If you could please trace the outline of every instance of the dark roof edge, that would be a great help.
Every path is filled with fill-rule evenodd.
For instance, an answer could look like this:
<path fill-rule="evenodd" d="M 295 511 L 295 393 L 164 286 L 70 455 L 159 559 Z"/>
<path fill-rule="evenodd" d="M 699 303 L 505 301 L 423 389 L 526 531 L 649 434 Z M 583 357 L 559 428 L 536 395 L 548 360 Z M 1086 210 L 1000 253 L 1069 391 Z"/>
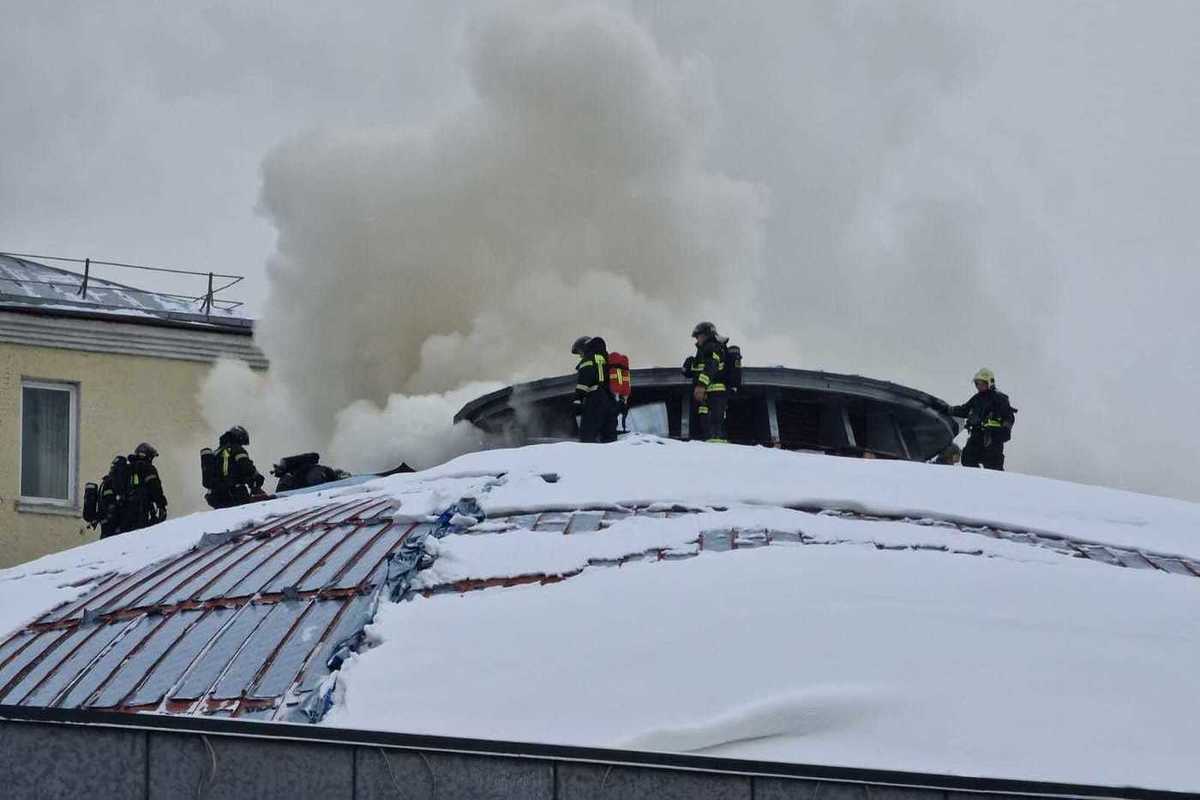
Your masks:
<path fill-rule="evenodd" d="M 883 393 L 927 407 L 932 407 L 938 398 L 926 392 L 890 382 L 857 375 L 773 366 L 769 367 L 745 367 L 743 371 L 743 383 L 749 385 L 765 385 L 783 388 L 810 389 L 823 389 L 855 394 Z M 486 408 L 507 403 L 515 392 L 528 392 L 534 399 L 563 392 L 574 386 L 574 375 L 562 375 L 509 386 L 470 401 L 454 416 L 455 422 L 473 419 Z M 689 382 L 680 373 L 680 369 L 669 366 L 630 370 L 635 393 L 638 387 L 684 386 Z"/>
<path fill-rule="evenodd" d="M 538 758 L 551 761 L 601 764 L 732 775 L 833 781 L 894 787 L 1070 798 L 1130 798 L 1134 800 L 1181 800 L 1200 796 L 1190 792 L 927 773 L 724 758 L 695 755 L 423 735 L 305 725 L 174 716 L 0 705 L 0 721 L 69 725 L 84 725 L 132 730 L 228 736 L 247 739 L 286 740 L 334 745 L 384 747 L 406 750 L 499 757 Z"/>
<path fill-rule="evenodd" d="M 254 320 L 240 317 L 228 318 L 207 317 L 198 313 L 193 320 L 187 315 L 174 312 L 155 312 L 137 309 L 130 309 L 139 313 L 125 313 L 113 311 L 52 307 L 22 302 L 16 302 L 0 297 L 0 311 L 36 316 L 83 319 L 180 329 L 199 330 L 243 336 L 252 336 L 254 331 Z"/>

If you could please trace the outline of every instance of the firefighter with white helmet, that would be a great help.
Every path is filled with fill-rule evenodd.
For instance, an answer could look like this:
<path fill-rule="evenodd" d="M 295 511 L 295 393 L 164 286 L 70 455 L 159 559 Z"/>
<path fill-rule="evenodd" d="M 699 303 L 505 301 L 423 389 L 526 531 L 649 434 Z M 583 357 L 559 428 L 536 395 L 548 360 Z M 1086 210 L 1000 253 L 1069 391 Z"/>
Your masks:
<path fill-rule="evenodd" d="M 1004 470 L 1004 445 L 1010 438 L 1017 410 L 1011 406 L 1008 396 L 996 389 L 995 373 L 987 367 L 979 369 L 972 380 L 977 392 L 966 403 L 947 409 L 952 416 L 965 418 L 968 440 L 962 452 L 961 460 L 962 466 Z"/>

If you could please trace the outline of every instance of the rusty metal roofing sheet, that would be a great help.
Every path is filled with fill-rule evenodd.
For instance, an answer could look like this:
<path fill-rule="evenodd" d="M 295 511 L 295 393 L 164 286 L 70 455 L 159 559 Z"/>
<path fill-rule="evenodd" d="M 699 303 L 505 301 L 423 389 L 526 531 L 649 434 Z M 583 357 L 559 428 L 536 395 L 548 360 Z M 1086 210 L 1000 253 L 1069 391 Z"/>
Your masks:
<path fill-rule="evenodd" d="M 187 627 L 200 615 L 196 612 L 180 612 L 169 616 L 158 625 L 121 664 L 106 682 L 98 695 L 86 704 L 91 707 L 107 708 L 116 706 L 141 683 L 160 658 L 176 641 Z"/>
<path fill-rule="evenodd" d="M 173 699 L 195 700 L 200 698 L 211 688 L 272 608 L 263 604 L 250 604 L 240 609 L 234 619 L 221 633 L 185 677 L 179 687 L 170 694 Z"/>
<path fill-rule="evenodd" d="M 210 643 L 217 632 L 232 618 L 236 611 L 228 608 L 218 608 L 207 611 L 189 612 L 201 617 L 176 641 L 174 645 L 146 676 L 144 680 L 127 702 L 129 706 L 141 706 L 156 705 L 162 701 L 170 689 L 177 684 L 184 673 L 204 648 Z"/>
<path fill-rule="evenodd" d="M 15 643 L 11 654 L 8 659 L 0 668 L 0 693 L 5 694 L 7 685 L 16 679 L 18 675 L 49 647 L 61 637 L 61 631 L 49 631 L 38 634 L 18 634 L 12 638 L 20 641 Z"/>
<path fill-rule="evenodd" d="M 120 665 L 132 650 L 139 644 L 162 622 L 161 618 L 141 616 L 118 635 L 113 646 L 83 672 L 78 681 L 57 705 L 72 708 L 82 707 L 93 694 Z"/>
<path fill-rule="evenodd" d="M 338 646 L 361 631 L 370 620 L 374 598 L 369 595 L 358 595 L 345 603 L 333 625 L 332 629 L 326 632 L 318 647 L 305 665 L 297 683 L 296 690 L 300 692 L 309 692 L 315 689 L 327 673 L 325 666 Z"/>
<path fill-rule="evenodd" d="M 103 576 L 85 595 L 46 614 L 0 643 L 0 703 L 275 719 L 316 718 L 327 705 L 330 685 L 321 683 L 362 637 L 382 593 L 403 594 L 419 564 L 423 538 L 451 532 L 448 523 L 402 522 L 394 519 L 395 500 L 358 496 L 272 517 L 244 529 L 207 533 L 196 547 L 128 574 Z M 603 536 L 606 527 L 633 514 L 662 518 L 689 512 L 685 509 L 652 506 L 638 509 L 516 510 L 479 535 L 520 535 L 531 530 Z M 1180 574 L 1200 574 L 1200 565 L 1159 554 L 1120 550 L 1015 531 L 989 531 L 946 523 L 966 536 L 983 534 L 1099 560 L 1117 567 L 1153 568 Z M 716 529 L 700 535 L 699 549 L 716 550 L 807 541 L 801 534 L 761 530 Z M 566 577 L 534 574 L 436 586 L 430 591 L 459 591 L 536 581 L 548 582 Z M 695 549 L 658 550 L 589 562 L 594 566 L 692 556 Z"/>
<path fill-rule="evenodd" d="M 211 696 L 216 699 L 240 698 L 250 687 L 253 681 L 265 665 L 269 663 L 277 649 L 308 605 L 308 602 L 290 601 L 269 606 L 269 611 L 256 629 L 245 641 L 211 692 Z"/>
<path fill-rule="evenodd" d="M 328 673 L 327 663 L 340 644 L 360 633 L 369 620 L 379 582 L 386 578 L 388 558 L 416 528 L 426 534 L 431 527 L 391 521 L 397 502 L 376 496 L 339 500 L 273 517 L 244 529 L 207 534 L 192 549 L 124 575 L 107 575 L 79 599 L 62 605 L 0 643 L 0 697 L 11 703 L 231 715 L 269 718 L 314 689 Z"/>
<path fill-rule="evenodd" d="M 107 626 L 89 626 L 92 632 L 65 660 L 58 664 L 53 672 L 21 702 L 30 705 L 52 705 L 54 700 L 58 697 L 95 657 L 113 642 L 123 629 L 125 625 L 111 625 Z"/>
<path fill-rule="evenodd" d="M 317 601 L 312 604 L 290 633 L 287 640 L 277 653 L 248 696 L 255 698 L 264 699 L 282 696 L 295 681 L 306 661 L 324 635 L 335 615 L 342 609 L 344 604 L 330 601 Z"/>

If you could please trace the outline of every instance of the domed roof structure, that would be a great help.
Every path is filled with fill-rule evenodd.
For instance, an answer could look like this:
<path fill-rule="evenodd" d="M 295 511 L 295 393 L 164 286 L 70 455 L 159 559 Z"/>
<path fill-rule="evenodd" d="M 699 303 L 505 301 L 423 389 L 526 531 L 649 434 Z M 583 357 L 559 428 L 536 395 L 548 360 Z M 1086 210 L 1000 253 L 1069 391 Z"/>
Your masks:
<path fill-rule="evenodd" d="M 694 443 L 634 434 L 613 445 L 550 444 L 474 453 L 434 469 L 173 520 L 0 572 L 0 704 L 11 707 L 146 712 L 177 717 L 315 722 L 345 728 L 661 751 L 862 768 L 1195 790 L 1194 737 L 1200 677 L 1192 668 L 1200 632 L 1200 505 L 1018 475 L 912 463 Z"/>

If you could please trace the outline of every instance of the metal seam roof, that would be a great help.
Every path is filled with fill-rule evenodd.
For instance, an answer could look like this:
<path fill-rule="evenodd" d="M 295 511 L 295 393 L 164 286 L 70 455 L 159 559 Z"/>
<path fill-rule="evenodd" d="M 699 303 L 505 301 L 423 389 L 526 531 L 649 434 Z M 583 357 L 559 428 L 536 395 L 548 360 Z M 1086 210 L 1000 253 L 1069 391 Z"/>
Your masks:
<path fill-rule="evenodd" d="M 318 690 L 343 648 L 360 637 L 383 590 L 395 599 L 408 593 L 408 580 L 419 567 L 427 535 L 507 536 L 536 531 L 575 536 L 601 535 L 612 523 L 633 515 L 662 519 L 694 513 L 700 509 L 669 507 L 514 510 L 491 518 L 488 529 L 476 532 L 448 527 L 452 508 L 436 523 L 398 520 L 396 501 L 372 496 L 300 510 L 236 531 L 207 535 L 189 550 L 126 575 L 106 575 L 84 596 L 49 612 L 0 643 L 0 704 L 229 716 L 259 719 L 313 719 L 328 701 Z M 422 588 L 424 595 L 564 580 L 592 567 L 618 566 L 629 561 L 686 559 L 702 551 L 719 551 L 778 544 L 837 544 L 795 532 L 730 528 L 702 531 L 694 551 L 653 548 L 619 558 L 590 560 L 582 569 L 561 576 L 536 573 L 447 582 Z M 1200 563 L 1192 560 L 1019 531 L 976 526 L 944 520 L 901 519 L 910 524 L 933 525 L 963 534 L 965 547 L 951 552 L 971 553 L 969 534 L 1000 539 L 1116 566 L 1200 577 Z M 823 510 L 827 514 L 863 520 L 897 521 L 853 512 Z M 878 549 L 948 549 L 940 546 L 876 543 Z"/>
<path fill-rule="evenodd" d="M 49 612 L 0 645 L 0 697 L 13 704 L 232 715 L 270 710 L 272 715 L 293 712 L 302 695 L 311 693 L 327 670 L 325 663 L 341 641 L 362 631 L 373 599 L 383 585 L 388 560 L 421 525 L 395 520 L 395 501 L 373 497 L 330 504 L 272 518 L 260 525 L 205 539 L 190 550 L 127 575 L 106 575 L 84 597 Z M 209 590 L 219 584 L 226 591 L 213 595 Z M 235 569 L 248 562 L 249 570 Z"/>

